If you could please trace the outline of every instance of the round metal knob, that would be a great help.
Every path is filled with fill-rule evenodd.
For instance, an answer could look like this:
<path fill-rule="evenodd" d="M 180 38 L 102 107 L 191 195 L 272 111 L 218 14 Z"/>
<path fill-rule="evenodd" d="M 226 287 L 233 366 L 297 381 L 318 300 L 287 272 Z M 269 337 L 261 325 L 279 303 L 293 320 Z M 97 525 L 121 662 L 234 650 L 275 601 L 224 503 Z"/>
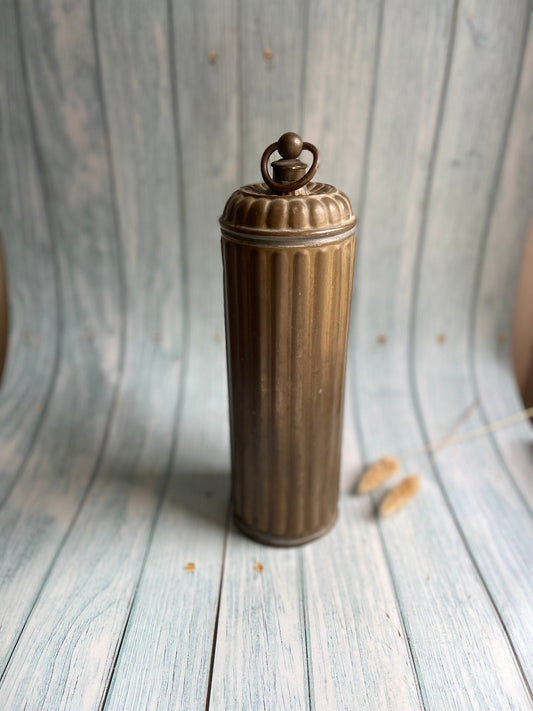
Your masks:
<path fill-rule="evenodd" d="M 281 156 L 286 159 L 297 159 L 303 148 L 303 142 L 299 135 L 293 132 L 285 132 L 279 139 L 277 143 L 277 149 Z"/>

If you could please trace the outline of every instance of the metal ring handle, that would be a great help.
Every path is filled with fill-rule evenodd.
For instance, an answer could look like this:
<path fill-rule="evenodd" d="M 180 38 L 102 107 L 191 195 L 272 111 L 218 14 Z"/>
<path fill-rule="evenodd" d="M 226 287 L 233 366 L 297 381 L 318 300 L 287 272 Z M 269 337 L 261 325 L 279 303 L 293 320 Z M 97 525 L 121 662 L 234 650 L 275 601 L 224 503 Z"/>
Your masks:
<path fill-rule="evenodd" d="M 273 152 L 278 148 L 278 140 L 267 147 L 264 152 L 261 159 L 261 170 L 262 176 L 265 182 L 273 191 L 277 192 L 284 193 L 296 190 L 307 184 L 313 177 L 318 169 L 319 161 L 318 149 L 312 144 L 308 142 L 303 142 L 302 146 L 302 150 L 307 150 L 311 152 L 313 156 L 313 161 L 311 166 L 303 177 L 295 181 L 284 183 L 277 182 L 268 174 L 268 161 Z"/>

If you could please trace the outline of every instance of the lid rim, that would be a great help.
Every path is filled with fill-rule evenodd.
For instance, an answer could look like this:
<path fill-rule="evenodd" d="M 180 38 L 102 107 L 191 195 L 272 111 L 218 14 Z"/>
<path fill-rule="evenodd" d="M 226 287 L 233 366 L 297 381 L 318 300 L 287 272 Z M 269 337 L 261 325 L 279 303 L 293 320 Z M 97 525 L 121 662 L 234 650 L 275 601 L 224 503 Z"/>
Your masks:
<path fill-rule="evenodd" d="M 357 239 L 355 224 L 350 227 L 337 230 L 325 234 L 305 233 L 299 233 L 292 235 L 286 233 L 280 234 L 263 234 L 231 230 L 224 227 L 221 228 L 222 239 L 254 246 L 265 247 L 295 248 L 310 247 L 320 247 L 326 244 L 341 242 L 348 239 L 353 238 Z"/>
<path fill-rule="evenodd" d="M 317 237 L 334 235 L 353 230 L 357 224 L 357 219 L 354 217 L 350 223 L 343 223 L 328 229 L 298 230 L 277 230 L 273 229 L 265 230 L 250 228 L 246 226 L 236 226 L 232 223 L 223 222 L 223 217 L 219 217 L 219 223 L 223 231 L 233 234 L 257 235 L 259 237 L 265 237 L 296 238 Z"/>

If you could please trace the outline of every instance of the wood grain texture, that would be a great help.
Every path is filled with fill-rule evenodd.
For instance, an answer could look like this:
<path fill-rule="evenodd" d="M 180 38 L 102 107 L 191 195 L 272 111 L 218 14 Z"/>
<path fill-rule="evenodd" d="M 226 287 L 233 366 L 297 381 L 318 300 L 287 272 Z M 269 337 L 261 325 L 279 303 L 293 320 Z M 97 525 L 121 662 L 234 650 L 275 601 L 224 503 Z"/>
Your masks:
<path fill-rule="evenodd" d="M 321 0 L 311 0 L 308 4 L 308 20 L 303 73 L 301 132 L 305 139 L 316 144 L 320 151 L 320 171 L 318 180 L 338 186 L 350 197 L 355 214 L 359 216 L 369 123 L 374 97 L 376 59 L 381 37 L 382 3 L 371 0 L 357 0 L 346 2 L 325 3 Z"/>
<path fill-rule="evenodd" d="M 473 2 L 464 4 L 458 18 L 456 48 L 452 65 L 449 90 L 431 189 L 424 243 L 420 254 L 420 280 L 413 324 L 413 389 L 420 425 L 425 440 L 430 441 L 441 434 L 443 422 L 468 405 L 476 396 L 469 363 L 471 305 L 474 298 L 475 273 L 483 252 L 487 216 L 490 212 L 508 139 L 516 90 L 518 86 L 530 9 L 529 3 L 517 3 L 510 13 L 497 2 L 490 7 L 491 23 L 479 12 L 480 6 Z M 533 669 L 530 651 L 533 642 L 529 620 L 533 619 L 532 591 L 533 587 L 533 523 L 530 512 L 505 472 L 488 439 L 463 444 L 439 455 L 433 467 L 439 486 L 447 500 L 459 531 L 501 621 L 503 631 L 511 640 L 510 647 L 531 686 Z M 447 333 L 447 343 L 438 343 L 434 331 Z M 483 92 L 480 87 L 490 77 L 492 92 Z M 465 193 L 470 197 L 468 211 L 462 209 Z M 471 427 L 481 425 L 476 413 L 471 419 Z M 473 67 L 467 75 L 462 68 L 466 65 Z M 443 225 L 446 221 L 447 229 L 443 240 Z M 509 58 L 502 64 L 501 56 Z"/>
<path fill-rule="evenodd" d="M 428 181 L 432 177 L 433 159 L 441 139 L 441 125 L 448 112 L 460 114 L 460 105 L 450 109 L 450 93 L 463 74 L 454 75 L 454 66 L 467 66 L 467 60 L 457 65 L 462 39 L 457 35 L 454 3 L 440 4 L 438 13 L 423 2 L 406 10 L 400 3 L 387 2 L 385 6 L 365 205 L 363 205 L 355 319 L 356 376 L 354 396 L 363 450 L 369 463 L 384 454 L 397 455 L 420 446 L 422 442 L 412 398 L 408 357 L 412 292 L 417 276 L 418 233 L 422 230 Z M 405 510 L 379 525 L 406 635 L 406 640 L 418 676 L 423 703 L 428 708 L 467 708 L 474 697 L 481 707 L 488 706 L 529 708 L 529 697 L 499 619 L 434 478 L 425 470 L 421 493 Z M 457 401 L 455 410 L 447 411 L 432 432 L 435 439 L 445 436 L 470 402 Z M 424 275 L 429 284 L 443 269 L 435 264 Z M 424 460 L 404 462 L 407 474 L 424 465 Z M 428 300 L 421 298 L 416 303 L 425 314 Z M 465 239 L 456 249 L 462 255 L 469 246 Z M 396 134 L 402 137 L 391 151 L 391 140 Z M 438 331 L 424 334 L 434 344 Z M 434 306 L 432 325 L 440 311 Z M 442 214 L 440 226 L 451 218 Z M 433 372 L 433 387 L 438 374 Z M 490 675 L 490 685 L 483 681 Z"/>
<path fill-rule="evenodd" d="M 9 328 L 8 323 L 9 315 L 7 288 L 7 279 L 2 246 L 0 241 L 0 384 L 1 382 L 4 369 L 7 350 L 8 332 Z"/>
<path fill-rule="evenodd" d="M 110 710 L 137 709 L 204 709 L 207 691 L 220 582 L 221 566 L 229 497 L 227 478 L 216 475 L 204 476 L 196 474 L 189 477 L 176 476 L 169 487 L 154 534 L 150 552 L 138 590 L 105 708 Z M 195 570 L 187 570 L 192 562 Z"/>
<path fill-rule="evenodd" d="M 340 492 L 347 492 L 353 490 L 354 481 L 361 470 L 361 454 L 357 437 L 354 416 L 353 405 L 349 394 L 352 392 L 352 381 L 353 377 L 349 362 L 351 353 L 353 353 L 353 349 L 350 349 L 350 337 L 349 335 L 348 348 L 347 368 L 346 377 L 343 422 L 343 429 L 341 451 L 340 476 Z"/>
<path fill-rule="evenodd" d="M 533 192 L 533 63 L 533 24 L 530 18 L 521 74 L 500 176 L 493 206 L 482 263 L 479 267 L 478 289 L 470 334 L 474 351 L 471 355 L 471 366 L 474 370 L 475 384 L 481 399 L 481 416 L 486 421 L 493 421 L 522 408 L 523 404 L 518 392 L 512 368 L 511 331 L 517 282 L 522 258 L 533 213 L 530 197 Z M 531 476 L 533 445 L 533 433 L 529 421 L 495 433 L 490 437 L 507 472 L 516 483 L 529 506 L 533 509 L 533 480 Z"/>
<path fill-rule="evenodd" d="M 2 71 L 0 75 L 0 158 L 2 166 L 0 173 L 0 230 L 8 287 L 9 319 L 9 348 L 0 393 L 0 459 L 2 474 L 0 478 L 0 502 L 4 501 L 24 465 L 42 421 L 55 378 L 61 325 L 59 283 L 54 247 L 36 151 L 33 123 L 29 108 L 22 52 L 14 4 L 7 2 L 0 7 L 0 46 Z"/>
<path fill-rule="evenodd" d="M 207 0 L 188 4 L 170 3 L 173 46 L 171 61 L 180 158 L 183 174 L 182 188 L 185 238 L 183 279 L 188 310 L 188 367 L 176 461 L 180 473 L 229 473 L 229 433 L 223 308 L 222 267 L 218 221 L 226 200 L 239 183 L 238 54 L 237 3 L 233 0 L 223 0 L 215 5 Z M 216 63 L 209 60 L 211 51 L 217 53 Z"/>
<path fill-rule="evenodd" d="M 126 313 L 127 335 L 122 379 L 106 445 L 92 487 L 47 580 L 10 661 L 8 675 L 0 691 L 2 707 L 51 706 L 58 708 L 95 708 L 104 697 L 110 674 L 114 665 L 146 555 L 163 488 L 167 482 L 172 457 L 179 384 L 183 356 L 181 283 L 175 278 L 180 266 L 180 248 L 173 116 L 169 93 L 170 79 L 166 3 L 144 5 L 98 5 L 93 20 L 98 40 L 94 76 L 105 76 L 102 99 L 108 119 L 120 224 L 124 242 L 123 259 L 126 281 Z M 131 60 L 133 55 L 141 61 L 138 67 Z"/>
<path fill-rule="evenodd" d="M 201 2 L 100 0 L 7 1 L 0 6 L 0 227 L 10 283 L 10 348 L 0 400 L 0 707 L 4 709 L 370 709 L 532 709 L 532 433 L 528 422 L 438 453 L 408 458 L 401 453 L 512 413 L 521 407 L 509 362 L 509 331 L 520 255 L 531 216 L 533 69 L 531 7 L 526 0 L 449 0 L 439 3 L 392 0 Z M 374 516 L 381 496 L 342 499 L 340 522 L 326 538 L 299 550 L 269 550 L 238 535 L 227 516 L 229 444 L 218 217 L 230 192 L 244 182 L 257 182 L 261 150 L 286 130 L 298 130 L 322 151 L 319 178 L 347 191 L 360 220 L 345 420 L 342 484 L 351 489 L 361 466 L 385 454 L 400 456 L 405 474 L 421 471 L 421 491 L 404 509 L 385 521 Z"/>
<path fill-rule="evenodd" d="M 61 359 L 45 417 L 27 462 L 0 512 L 0 571 L 1 617 L 0 666 L 4 668 L 54 561 L 91 483 L 106 436 L 121 365 L 122 326 L 120 284 L 121 266 L 102 112 L 95 75 L 87 68 L 95 65 L 87 5 L 75 2 L 69 14 L 63 16 L 59 2 L 45 6 L 39 3 L 15 3 L 26 70 L 25 77 L 29 98 L 28 111 L 35 128 L 36 149 L 50 217 L 50 231 L 56 244 L 62 311 L 59 351 Z"/>
<path fill-rule="evenodd" d="M 410 711 L 422 707 L 417 680 L 405 640 L 394 590 L 389 576 L 371 500 L 344 496 L 341 500 L 339 522 L 331 534 L 312 545 L 302 549 L 303 578 L 302 591 L 308 624 L 308 644 L 310 684 L 313 700 L 312 709 L 404 709 Z"/>
<path fill-rule="evenodd" d="M 245 539 L 232 525 L 229 533 L 220 603 L 220 611 L 209 708 L 213 711 L 228 709 L 309 709 L 308 671 L 306 660 L 306 625 L 301 590 L 300 553 L 298 549 L 279 549 L 269 548 Z"/>

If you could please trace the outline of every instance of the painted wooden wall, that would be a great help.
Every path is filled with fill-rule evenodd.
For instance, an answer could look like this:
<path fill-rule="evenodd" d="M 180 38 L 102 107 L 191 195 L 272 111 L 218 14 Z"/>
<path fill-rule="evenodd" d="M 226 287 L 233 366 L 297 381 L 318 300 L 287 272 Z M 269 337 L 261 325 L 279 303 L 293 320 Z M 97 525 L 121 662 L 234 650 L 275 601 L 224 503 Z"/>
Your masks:
<path fill-rule="evenodd" d="M 174 610 L 171 592 L 159 599 L 170 534 L 189 550 L 206 548 L 201 611 L 195 589 L 187 599 L 188 616 L 217 614 L 219 558 L 227 545 L 218 641 L 209 683 L 213 708 L 246 707 L 242 670 L 252 657 L 279 709 L 299 687 L 321 690 L 316 708 L 342 708 L 368 677 L 356 661 L 332 680 L 327 654 L 305 679 L 301 672 L 313 649 L 330 650 L 332 630 L 325 613 L 329 593 L 311 548 L 271 559 L 287 580 L 278 599 L 268 598 L 268 615 L 305 629 L 306 646 L 273 660 L 256 640 L 241 650 L 235 636 L 244 610 L 254 610 L 256 592 L 242 577 L 243 541 L 214 535 L 209 526 L 224 525 L 225 509 L 179 484 L 183 474 L 224 488 L 229 459 L 221 262 L 217 219 L 229 194 L 240 184 L 258 180 L 261 150 L 286 130 L 296 130 L 321 149 L 320 179 L 346 190 L 359 217 L 359 240 L 350 345 L 342 479 L 349 491 L 364 460 L 416 449 L 447 434 L 466 410 L 470 428 L 521 409 L 510 365 L 510 331 L 516 281 L 533 207 L 533 31 L 530 0 L 198 0 L 192 3 L 175 0 L 2 0 L 0 10 L 0 227 L 9 281 L 10 345 L 0 400 L 0 538 L 1 558 L 0 661 L 18 667 L 17 684 L 3 692 L 12 704 L 30 677 L 36 700 L 63 683 L 65 708 L 91 707 L 104 687 L 108 706 L 127 709 L 128 669 L 142 648 L 125 628 L 149 604 Z M 381 701 L 380 708 L 465 708 L 477 697 L 480 708 L 496 708 L 512 689 L 519 709 L 526 707 L 523 677 L 532 680 L 531 631 L 521 623 L 532 572 L 529 549 L 533 500 L 531 430 L 524 424 L 433 459 L 405 458 L 404 466 L 424 470 L 424 500 L 399 527 L 387 522 L 373 528 L 366 548 L 350 541 L 346 526 L 361 526 L 373 503 L 351 503 L 336 535 L 346 544 L 331 565 L 341 569 L 350 554 L 366 565 L 379 558 L 388 577 L 380 588 L 384 605 L 394 606 L 396 661 L 387 672 L 400 690 Z M 91 619 L 91 633 L 78 639 L 79 657 L 67 657 L 59 629 L 66 619 Z M 190 698 L 209 682 L 194 660 L 186 658 Z M 33 629 L 44 632 L 58 666 L 42 667 Z M 306 585 L 309 591 L 306 618 L 295 605 L 290 590 Z M 434 664 L 432 629 L 439 629 L 440 666 Z M 58 678 L 78 664 L 80 684 Z M 191 646 L 211 650 L 202 627 Z M 482 658 L 471 653 L 483 639 L 490 639 Z M 189 510 L 196 513 L 196 527 L 183 525 Z M 455 695 L 446 699 L 442 668 Z M 360 657 L 373 653 L 370 636 Z M 69 606 L 55 604 L 58 588 Z M 183 502 L 182 519 L 170 515 Z M 120 647 L 121 663 L 110 685 Z M 357 624 L 347 611 L 343 625 Z M 146 641 L 155 628 L 138 632 Z M 148 556 L 154 565 L 143 578 Z"/>
<path fill-rule="evenodd" d="M 407 340 L 435 343 L 436 333 L 450 329 L 456 314 L 469 315 L 462 327 L 471 330 L 481 280 L 490 278 L 487 250 L 489 238 L 513 253 L 497 286 L 505 317 L 502 328 L 507 335 L 517 273 L 531 211 L 529 149 L 531 138 L 528 85 L 530 66 L 528 1 L 446 2 L 345 1 L 149 3 L 23 2 L 2 4 L 2 197 L 1 225 L 10 283 L 11 349 L 2 401 L 13 428 L 2 428 L 11 445 L 13 476 L 33 445 L 39 446 L 56 401 L 82 402 L 81 421 L 91 412 L 90 435 L 102 439 L 119 387 L 141 387 L 144 367 L 159 358 L 159 378 L 168 385 L 164 404 L 184 426 L 183 445 L 175 444 L 183 470 L 225 471 L 228 466 L 221 274 L 217 219 L 230 192 L 241 183 L 259 179 L 258 160 L 263 147 L 286 129 L 295 129 L 321 148 L 320 178 L 342 187 L 351 197 L 360 223 L 352 350 L 373 348 L 381 331 L 389 344 L 375 359 L 360 358 L 362 369 L 382 366 L 380 359 L 406 355 Z M 85 397 L 102 378 L 111 385 L 99 403 Z M 417 309 L 420 303 L 431 322 L 431 334 L 418 326 Z M 499 210 L 506 209 L 506 225 L 492 235 Z M 512 181 L 520 182 L 520 192 L 510 204 Z M 369 380 L 353 366 L 348 377 Z M 451 314 L 447 317 L 438 300 L 443 296 Z M 423 298 L 428 287 L 433 303 Z"/>
<path fill-rule="evenodd" d="M 482 282 L 490 278 L 487 247 L 513 252 L 499 286 L 505 336 L 531 207 L 529 74 L 531 70 L 529 31 L 530 4 L 524 0 L 509 5 L 501 0 L 397 3 L 393 0 L 236 2 L 69 2 L 4 2 L 2 6 L 1 143 L 2 155 L 1 224 L 10 285 L 11 348 L 2 401 L 13 427 L 1 430 L 10 443 L 13 476 L 54 419 L 55 401 L 77 403 L 76 414 L 90 429 L 82 434 L 101 441 L 120 389 L 139 391 L 155 377 L 168 384 L 161 396 L 171 419 L 183 421 L 183 443 L 174 445 L 183 470 L 225 471 L 228 465 L 223 320 L 217 219 L 230 192 L 241 183 L 258 180 L 261 149 L 286 129 L 298 130 L 321 149 L 320 179 L 342 186 L 352 199 L 361 227 L 351 352 L 372 350 L 381 331 L 389 344 L 375 359 L 360 358 L 361 369 L 381 367 L 383 358 L 406 356 L 407 341 L 421 349 L 441 331 L 472 326 Z M 424 298 L 426 287 L 440 282 L 447 309 Z M 88 396 L 103 379 L 110 385 L 98 401 Z M 432 322 L 430 334 L 416 316 L 419 304 Z M 506 223 L 496 234 L 494 224 L 503 209 Z M 369 382 L 365 371 L 356 376 L 355 357 L 349 375 Z M 513 180 L 521 194 L 511 196 Z"/>

